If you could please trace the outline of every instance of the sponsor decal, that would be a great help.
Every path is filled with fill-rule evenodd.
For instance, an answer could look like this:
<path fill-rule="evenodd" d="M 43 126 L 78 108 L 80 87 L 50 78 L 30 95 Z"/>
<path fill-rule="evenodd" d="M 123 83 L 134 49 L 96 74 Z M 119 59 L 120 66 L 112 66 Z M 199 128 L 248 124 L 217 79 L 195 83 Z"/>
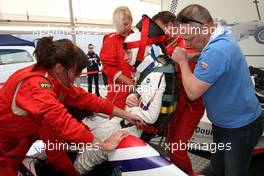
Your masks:
<path fill-rule="evenodd" d="M 146 81 L 147 84 L 150 83 L 150 78 L 147 78 Z"/>
<path fill-rule="evenodd" d="M 46 82 L 40 82 L 39 84 L 41 88 L 47 88 L 47 89 L 51 88 L 51 84 Z"/>
<path fill-rule="evenodd" d="M 197 127 L 195 131 L 195 133 L 198 133 L 206 135 L 212 135 L 212 130 L 208 129 L 204 129 L 204 128 Z"/>
<path fill-rule="evenodd" d="M 206 70 L 208 68 L 208 64 L 204 62 L 201 62 L 200 65 L 203 70 Z"/>

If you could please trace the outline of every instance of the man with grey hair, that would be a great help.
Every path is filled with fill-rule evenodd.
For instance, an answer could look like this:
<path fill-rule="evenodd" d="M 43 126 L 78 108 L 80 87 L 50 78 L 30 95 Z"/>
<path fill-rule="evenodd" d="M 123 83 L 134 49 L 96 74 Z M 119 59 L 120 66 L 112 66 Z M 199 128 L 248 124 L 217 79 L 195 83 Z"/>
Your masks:
<path fill-rule="evenodd" d="M 215 24 L 208 10 L 200 5 L 193 4 L 186 7 L 178 14 L 177 19 L 180 23 L 180 27 L 186 30 L 180 35 L 188 42 L 189 46 L 201 52 L 198 62 L 193 73 L 191 71 L 188 64 L 187 55 L 185 49 L 177 48 L 174 50 L 172 58 L 180 67 L 182 74 L 182 79 L 185 90 L 189 99 L 194 100 L 203 96 L 208 117 L 212 124 L 213 136 L 213 140 L 218 146 L 216 153 L 212 154 L 210 166 L 207 176 L 249 176 L 248 170 L 251 159 L 251 154 L 260 137 L 263 132 L 263 122 L 262 109 L 256 96 L 253 84 L 251 80 L 247 64 L 244 56 L 239 46 L 232 36 L 229 30 L 223 26 Z M 195 33 L 190 29 L 195 28 Z"/>

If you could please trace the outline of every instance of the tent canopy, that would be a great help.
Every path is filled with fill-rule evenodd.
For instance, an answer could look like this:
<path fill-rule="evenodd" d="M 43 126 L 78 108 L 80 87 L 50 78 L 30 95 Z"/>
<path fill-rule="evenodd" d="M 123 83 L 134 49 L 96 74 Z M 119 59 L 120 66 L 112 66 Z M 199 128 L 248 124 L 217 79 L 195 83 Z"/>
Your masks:
<path fill-rule="evenodd" d="M 0 35 L 0 46 L 33 46 L 34 48 L 34 43 L 29 41 L 18 38 L 11 35 Z"/>
<path fill-rule="evenodd" d="M 152 16 L 161 10 L 161 0 L 89 0 L 45 0 L 47 1 L 35 0 L 20 1 L 18 0 L 0 0 L 0 33 L 5 34 L 13 33 L 14 34 L 31 33 L 38 31 L 49 31 L 51 32 L 58 29 L 69 32 L 68 31 L 74 28 L 83 31 L 95 34 L 103 34 L 115 31 L 115 28 L 112 21 L 112 15 L 115 9 L 119 6 L 128 6 L 132 12 L 133 16 L 133 26 L 140 20 L 142 15 L 145 14 Z"/>

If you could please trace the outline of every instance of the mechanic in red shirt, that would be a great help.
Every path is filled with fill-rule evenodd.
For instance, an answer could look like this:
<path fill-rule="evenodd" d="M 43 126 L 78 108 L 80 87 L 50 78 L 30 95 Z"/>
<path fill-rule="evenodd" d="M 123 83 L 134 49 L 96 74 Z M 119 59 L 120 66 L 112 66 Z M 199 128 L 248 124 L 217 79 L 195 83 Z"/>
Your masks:
<path fill-rule="evenodd" d="M 86 67 L 88 59 L 84 53 L 68 39 L 53 41 L 51 37 L 44 37 L 38 41 L 37 46 L 34 53 L 37 59 L 36 64 L 17 71 L 8 80 L 0 90 L 0 176 L 16 176 L 18 166 L 32 144 L 37 139 L 42 139 L 45 143 L 50 142 L 66 142 L 88 144 L 96 144 L 103 150 L 110 150 L 114 149 L 126 134 L 120 131 L 103 141 L 96 139 L 86 126 L 78 122 L 67 112 L 66 105 L 103 113 L 124 118 L 139 126 L 144 122 L 138 117 L 113 106 L 113 104 L 92 94 L 88 93 L 81 88 L 73 85 L 74 81 L 81 73 L 82 69 Z M 67 157 L 65 151 L 54 151 L 47 151 L 48 158 L 53 166 L 59 170 L 66 169 L 65 175 L 78 175 L 75 170 L 73 164 Z M 59 153 L 62 157 L 55 156 Z M 51 153 L 49 158 L 48 153 Z"/>
<path fill-rule="evenodd" d="M 124 40 L 129 34 L 133 32 L 131 28 L 132 21 L 132 17 L 131 12 L 128 7 L 122 6 L 116 9 L 113 14 L 113 21 L 116 27 L 116 32 L 105 35 L 103 40 L 103 44 L 100 52 L 100 56 L 103 67 L 103 71 L 107 77 L 108 84 L 107 89 L 107 99 L 111 102 L 116 106 L 122 109 L 126 108 L 125 107 L 125 102 L 127 97 L 130 93 L 134 84 L 132 77 L 133 67 L 126 62 L 124 58 L 125 58 L 125 52 L 123 48 L 123 44 Z"/>
<path fill-rule="evenodd" d="M 172 120 L 169 127 L 168 142 L 171 146 L 174 144 L 179 146 L 181 142 L 182 143 L 188 144 L 188 143 L 192 136 L 198 124 L 204 113 L 204 104 L 202 98 L 200 98 L 194 101 L 189 100 L 183 86 L 180 69 L 177 68 L 178 72 L 177 77 L 178 77 L 179 93 L 179 97 L 177 106 L 175 116 Z M 178 47 L 185 48 L 188 52 L 190 56 L 199 54 L 191 48 L 187 47 L 183 38 L 179 37 L 176 33 L 175 27 L 176 17 L 174 14 L 168 11 L 162 11 L 157 14 L 152 18 L 165 32 L 170 38 L 166 43 L 168 55 L 171 56 L 172 52 L 173 52 L 174 48 Z M 189 158 L 187 153 L 187 149 L 185 150 L 177 149 L 179 150 L 170 150 L 170 159 L 174 164 L 187 173 L 192 173 L 192 166 Z M 194 70 L 196 64 L 196 60 L 190 60 L 189 63 L 191 69 Z M 178 67 L 178 65 L 175 66 Z"/>

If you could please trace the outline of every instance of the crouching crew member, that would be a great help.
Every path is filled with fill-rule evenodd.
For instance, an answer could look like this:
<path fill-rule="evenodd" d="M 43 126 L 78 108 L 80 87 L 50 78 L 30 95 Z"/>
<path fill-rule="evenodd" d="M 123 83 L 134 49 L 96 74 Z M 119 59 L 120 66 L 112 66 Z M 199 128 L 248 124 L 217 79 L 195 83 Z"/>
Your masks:
<path fill-rule="evenodd" d="M 75 79 L 87 65 L 87 56 L 76 46 L 69 40 L 65 39 L 56 41 L 52 41 L 52 37 L 44 37 L 38 41 L 36 49 L 34 53 L 37 59 L 36 64 L 20 70 L 12 75 L 0 90 L 0 175 L 9 176 L 17 176 L 17 167 L 35 139 L 42 139 L 45 143 L 50 142 L 58 142 L 62 141 L 87 144 L 88 143 L 99 143 L 99 147 L 103 150 L 109 150 L 114 149 L 125 135 L 123 132 L 119 132 L 103 142 L 95 138 L 88 128 L 82 124 L 77 122 L 67 111 L 64 105 L 66 105 L 103 113 L 125 118 L 135 124 L 140 125 L 144 123 L 138 117 L 113 106 L 113 104 L 103 99 L 97 97 L 80 88 L 73 85 Z M 47 151 L 48 158 L 53 166 L 64 173 L 64 175 L 78 175 L 71 162 L 63 150 L 54 150 L 52 151 Z M 14 158 L 14 154 L 19 157 Z"/>

